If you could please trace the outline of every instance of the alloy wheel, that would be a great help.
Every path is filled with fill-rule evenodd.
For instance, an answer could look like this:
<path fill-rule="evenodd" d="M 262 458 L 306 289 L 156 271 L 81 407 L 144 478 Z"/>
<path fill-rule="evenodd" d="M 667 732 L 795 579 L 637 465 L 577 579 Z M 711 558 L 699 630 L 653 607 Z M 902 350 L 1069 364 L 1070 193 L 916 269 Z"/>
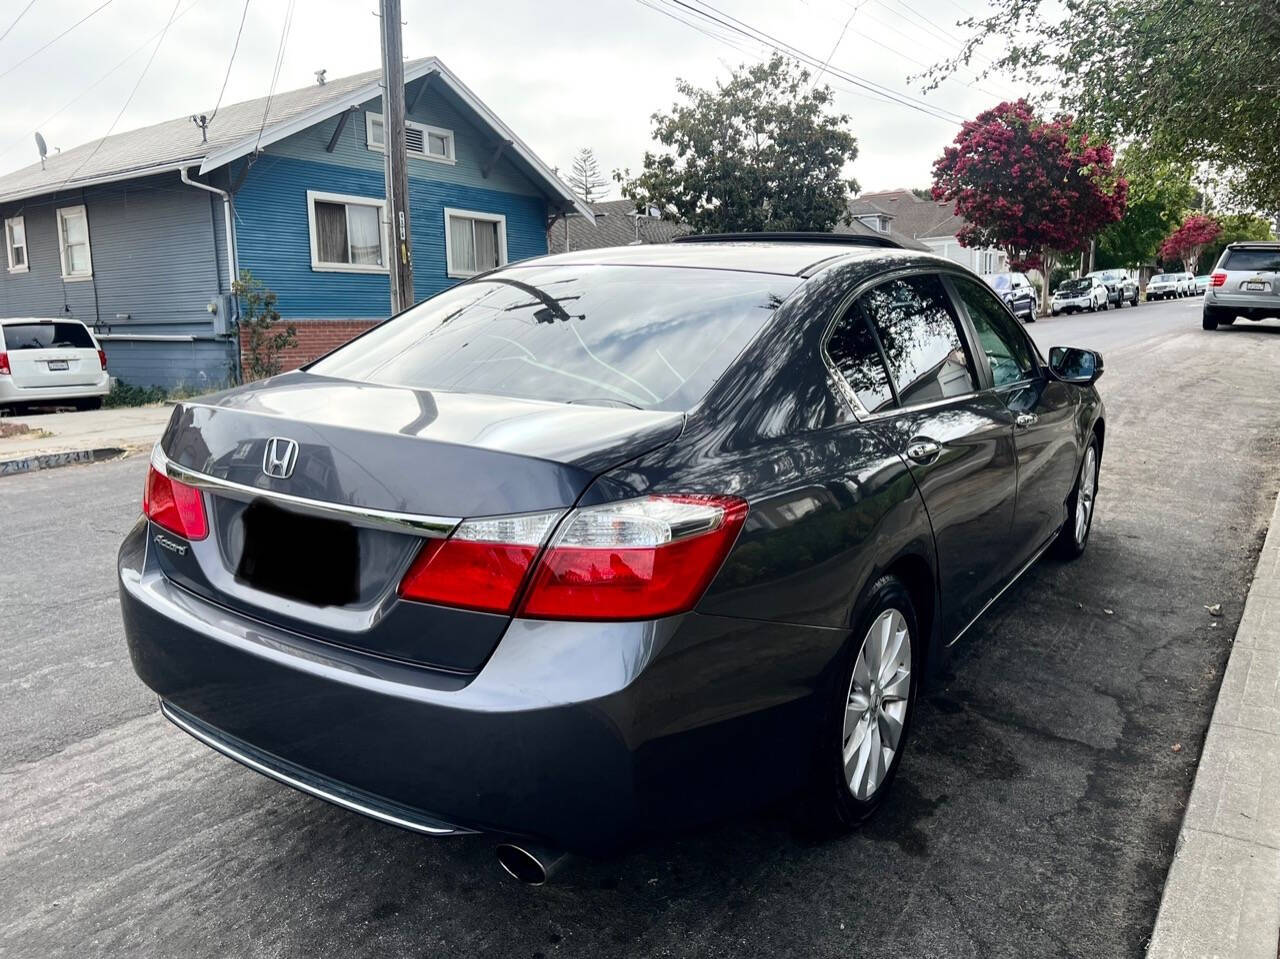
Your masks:
<path fill-rule="evenodd" d="M 1097 447 L 1091 444 L 1087 450 L 1081 470 L 1079 486 L 1076 499 L 1075 524 L 1075 537 L 1077 543 L 1082 544 L 1087 536 L 1093 512 L 1097 483 Z"/>
<path fill-rule="evenodd" d="M 885 781 L 900 748 L 908 711 L 911 686 L 912 655 L 911 636 L 906 619 L 899 609 L 891 607 L 882 611 L 871 624 L 856 658 L 847 699 L 843 727 L 842 750 L 845 780 L 851 793 L 859 800 L 869 800 Z"/>

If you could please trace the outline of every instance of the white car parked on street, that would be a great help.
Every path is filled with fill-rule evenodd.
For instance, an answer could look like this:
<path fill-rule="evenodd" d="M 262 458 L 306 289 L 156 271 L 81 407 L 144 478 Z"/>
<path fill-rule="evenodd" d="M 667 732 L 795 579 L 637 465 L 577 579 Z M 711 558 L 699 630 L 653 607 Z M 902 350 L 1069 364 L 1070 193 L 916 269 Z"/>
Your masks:
<path fill-rule="evenodd" d="M 1087 310 L 1091 312 L 1108 309 L 1109 295 L 1106 285 L 1097 277 L 1082 277 L 1062 281 L 1054 292 L 1051 302 L 1051 315 L 1056 316 L 1060 313 L 1069 313 Z"/>
<path fill-rule="evenodd" d="M 99 408 L 110 387 L 106 355 L 88 328 L 80 321 L 72 319 L 4 318 L 0 320 L 0 408 L 11 409 L 28 405 L 55 403 L 73 405 L 80 409 Z"/>

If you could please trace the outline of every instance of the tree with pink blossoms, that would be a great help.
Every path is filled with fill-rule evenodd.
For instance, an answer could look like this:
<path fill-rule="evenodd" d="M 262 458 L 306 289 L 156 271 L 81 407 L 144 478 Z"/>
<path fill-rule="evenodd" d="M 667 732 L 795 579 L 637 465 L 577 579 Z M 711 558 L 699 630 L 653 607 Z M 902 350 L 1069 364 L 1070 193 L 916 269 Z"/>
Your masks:
<path fill-rule="evenodd" d="M 1194 274 L 1198 272 L 1198 263 L 1205 246 L 1211 243 L 1218 237 L 1222 230 L 1221 224 L 1215 219 L 1206 215 L 1195 214 L 1187 217 L 1178 229 L 1173 232 L 1162 244 L 1159 253 L 1164 261 L 1181 260 L 1186 271 Z"/>
<path fill-rule="evenodd" d="M 1038 117 L 1026 99 L 1003 103 L 965 123 L 956 138 L 934 165 L 933 197 L 954 203 L 955 212 L 967 221 L 957 234 L 960 244 L 969 247 L 1004 249 L 1014 270 L 1039 269 L 1046 279 L 1041 290 L 1041 309 L 1047 312 L 1049 292 L 1047 279 L 1063 255 L 1083 248 L 1102 228 L 1123 218 L 1129 184 L 1116 172 L 1113 147 L 1079 130 L 1070 115 L 1048 120 Z"/>

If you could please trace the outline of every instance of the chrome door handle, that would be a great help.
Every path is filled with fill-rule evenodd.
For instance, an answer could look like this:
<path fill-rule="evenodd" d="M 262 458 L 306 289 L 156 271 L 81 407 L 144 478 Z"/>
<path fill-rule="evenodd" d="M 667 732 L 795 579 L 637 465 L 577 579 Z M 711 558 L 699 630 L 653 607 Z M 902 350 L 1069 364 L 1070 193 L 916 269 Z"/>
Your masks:
<path fill-rule="evenodd" d="M 1015 424 L 1017 428 L 1026 429 L 1036 424 L 1038 420 L 1038 416 L 1033 413 L 1020 413 L 1015 418 Z"/>
<path fill-rule="evenodd" d="M 906 449 L 906 455 L 912 460 L 919 463 L 928 463 L 937 457 L 941 451 L 941 446 L 938 442 L 928 439 L 918 439 L 911 442 Z"/>

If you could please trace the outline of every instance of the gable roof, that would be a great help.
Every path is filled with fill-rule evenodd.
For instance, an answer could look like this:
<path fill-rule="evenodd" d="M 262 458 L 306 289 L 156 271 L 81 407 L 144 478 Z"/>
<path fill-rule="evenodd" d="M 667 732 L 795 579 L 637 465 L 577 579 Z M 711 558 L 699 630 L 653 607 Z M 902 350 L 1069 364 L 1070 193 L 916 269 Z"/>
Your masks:
<path fill-rule="evenodd" d="M 880 237 L 887 237 L 896 242 L 905 249 L 930 252 L 930 248 L 925 244 L 898 230 L 891 217 L 890 227 L 887 233 L 878 231 L 855 219 L 848 223 L 838 223 L 833 227 L 831 232 L 842 235 L 854 235 Z M 857 211 L 864 214 L 869 211 Z"/>
<path fill-rule="evenodd" d="M 678 236 L 692 232 L 687 225 L 644 215 L 636 216 L 636 205 L 630 200 L 623 199 L 589 204 L 595 216 L 594 223 L 580 216 L 569 216 L 565 222 L 555 222 L 548 229 L 549 252 L 554 253 L 632 245 L 638 240 L 643 244 L 666 243 Z M 566 227 L 568 234 L 568 251 L 565 247 Z"/>
<path fill-rule="evenodd" d="M 852 215 L 882 214 L 892 217 L 891 227 L 898 232 L 917 239 L 954 236 L 965 223 L 964 219 L 956 214 L 951 203 L 919 198 L 909 190 L 892 190 L 873 193 L 865 193 L 850 201 L 849 208 Z"/>
<path fill-rule="evenodd" d="M 95 140 L 49 156 L 44 170 L 38 162 L 0 178 L 0 201 L 22 199 L 66 188 L 76 188 L 187 168 L 199 164 L 202 175 L 382 94 L 380 69 L 247 101 L 221 106 L 204 142 L 200 130 L 187 116 Z M 430 82 L 439 84 L 494 132 L 496 141 L 509 141 L 505 155 L 566 208 L 590 217 L 591 210 L 468 88 L 436 57 L 405 61 L 404 70 L 405 84 L 432 75 Z"/>

